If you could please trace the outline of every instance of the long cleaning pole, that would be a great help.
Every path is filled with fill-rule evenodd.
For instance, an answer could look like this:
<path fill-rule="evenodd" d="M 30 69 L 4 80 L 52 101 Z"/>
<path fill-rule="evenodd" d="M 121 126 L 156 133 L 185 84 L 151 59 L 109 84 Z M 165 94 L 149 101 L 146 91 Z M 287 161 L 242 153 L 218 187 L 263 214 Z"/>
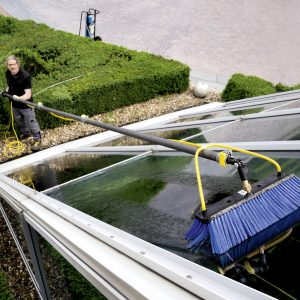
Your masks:
<path fill-rule="evenodd" d="M 124 135 L 129 136 L 136 138 L 155 144 L 163 146 L 190 154 L 195 155 L 198 148 L 188 145 L 169 140 L 154 136 L 149 135 L 131 130 L 124 128 L 118 127 L 111 124 L 104 123 L 69 113 L 61 111 L 41 105 L 28 101 L 22 100 L 9 94 L 5 92 L 0 91 L 0 95 L 7 97 L 12 100 L 18 102 L 31 106 L 43 111 L 49 112 L 68 118 L 84 123 L 88 124 L 108 130 L 110 130 Z M 204 149 L 199 156 L 214 161 L 219 162 L 219 157 L 218 152 L 212 151 L 213 150 Z"/>

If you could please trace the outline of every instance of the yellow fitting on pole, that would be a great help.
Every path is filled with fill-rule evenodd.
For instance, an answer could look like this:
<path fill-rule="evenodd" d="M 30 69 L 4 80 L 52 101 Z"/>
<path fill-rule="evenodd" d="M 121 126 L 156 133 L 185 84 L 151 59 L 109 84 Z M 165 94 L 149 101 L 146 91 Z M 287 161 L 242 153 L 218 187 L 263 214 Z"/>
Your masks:
<path fill-rule="evenodd" d="M 276 167 L 277 171 L 277 172 L 281 172 L 281 168 L 279 164 L 274 160 L 268 157 L 261 154 L 256 153 L 254 152 L 239 148 L 226 145 L 215 143 L 216 144 L 211 144 L 206 146 L 206 148 L 210 148 L 215 147 L 228 149 L 246 154 L 260 158 L 265 160 L 271 163 Z"/>
<path fill-rule="evenodd" d="M 228 155 L 229 154 L 225 152 L 221 152 L 219 155 L 219 163 L 222 167 L 226 167 L 227 163 L 226 162 Z"/>

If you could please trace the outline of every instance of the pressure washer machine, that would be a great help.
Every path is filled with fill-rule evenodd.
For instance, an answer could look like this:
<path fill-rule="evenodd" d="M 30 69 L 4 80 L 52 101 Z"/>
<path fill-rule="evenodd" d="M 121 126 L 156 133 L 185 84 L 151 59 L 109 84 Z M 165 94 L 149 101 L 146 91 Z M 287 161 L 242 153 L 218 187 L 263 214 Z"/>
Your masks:
<path fill-rule="evenodd" d="M 79 37 L 81 34 L 82 23 L 85 22 L 85 37 L 91 38 L 95 40 L 96 41 L 102 41 L 102 39 L 100 36 L 96 36 L 96 17 L 100 12 L 101 11 L 91 8 L 90 7 L 88 11 L 82 11 L 81 14 L 79 30 Z"/>

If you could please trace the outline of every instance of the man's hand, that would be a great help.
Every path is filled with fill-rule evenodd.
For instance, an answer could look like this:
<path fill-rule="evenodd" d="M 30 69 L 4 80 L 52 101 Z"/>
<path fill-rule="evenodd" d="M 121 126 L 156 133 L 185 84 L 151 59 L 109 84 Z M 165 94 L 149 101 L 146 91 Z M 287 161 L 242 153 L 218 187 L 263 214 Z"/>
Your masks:
<path fill-rule="evenodd" d="M 15 95 L 12 96 L 13 100 L 21 100 L 19 96 Z"/>

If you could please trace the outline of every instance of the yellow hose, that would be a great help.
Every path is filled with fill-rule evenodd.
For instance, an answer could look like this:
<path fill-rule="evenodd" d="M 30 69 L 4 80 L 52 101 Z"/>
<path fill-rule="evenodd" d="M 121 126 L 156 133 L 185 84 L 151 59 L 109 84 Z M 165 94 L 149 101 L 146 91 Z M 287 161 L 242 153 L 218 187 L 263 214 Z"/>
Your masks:
<path fill-rule="evenodd" d="M 69 118 L 65 118 L 55 114 L 51 112 L 50 113 L 50 114 L 57 118 L 67 121 L 75 121 L 73 119 Z"/>
<path fill-rule="evenodd" d="M 9 128 L 9 125 L 7 131 L 5 134 L 5 145 L 3 149 L 3 155 L 8 158 L 12 158 L 16 156 L 17 155 L 21 155 L 26 149 L 26 145 L 19 140 L 16 132 L 14 126 L 14 118 L 12 110 L 12 101 L 10 106 L 11 110 L 10 109 L 11 117 L 12 118 L 10 118 L 13 131 L 15 137 L 6 138 Z"/>
<path fill-rule="evenodd" d="M 26 178 L 25 176 L 21 175 L 17 177 L 15 176 L 14 175 L 13 180 L 15 180 L 21 183 L 22 184 L 29 186 L 30 186 L 35 190 L 36 190 L 35 186 L 31 178 L 30 177 Z"/>
<path fill-rule="evenodd" d="M 10 108 L 10 120 L 12 127 L 14 135 L 14 137 L 12 137 L 6 138 L 10 125 L 10 123 L 9 123 L 7 132 L 5 134 L 5 145 L 3 149 L 3 155 L 8 158 L 12 158 L 21 154 L 26 151 L 26 144 L 22 142 L 18 139 L 18 136 L 14 127 L 14 117 L 12 107 L 12 103 L 11 101 Z M 53 113 L 49 113 L 52 115 L 60 119 L 68 121 L 75 121 L 72 119 L 68 118 L 64 118 Z M 41 101 L 37 104 L 42 105 Z M 27 105 L 29 107 L 34 108 L 33 106 Z M 83 118 L 88 116 L 82 115 L 82 116 Z"/>
<path fill-rule="evenodd" d="M 200 165 L 198 159 L 200 152 L 204 150 L 205 148 L 198 144 L 193 143 L 185 141 L 179 140 L 172 140 L 183 144 L 184 144 L 192 146 L 198 148 L 195 154 L 194 159 L 196 174 L 197 181 L 199 194 L 201 209 L 202 213 L 206 211 L 206 207 L 204 195 L 202 185 L 200 173 Z"/>
<path fill-rule="evenodd" d="M 201 211 L 204 212 L 206 211 L 206 207 L 205 200 L 203 192 L 202 184 L 200 174 L 200 166 L 198 162 L 198 158 L 199 154 L 203 149 L 202 147 L 199 147 L 196 152 L 195 155 L 194 164 L 195 162 L 196 175 L 198 186 L 200 201 L 201 207 Z"/>
<path fill-rule="evenodd" d="M 217 143 L 207 145 L 206 147 L 202 146 L 202 145 L 189 142 L 180 140 L 172 140 L 183 144 L 184 144 L 199 148 L 196 151 L 194 158 L 196 172 L 196 176 L 198 185 L 199 194 L 201 209 L 202 213 L 206 211 L 206 207 L 204 195 L 202 185 L 200 173 L 200 167 L 198 159 L 200 152 L 206 149 L 214 147 L 221 148 L 229 149 L 233 151 L 239 152 L 257 157 L 266 160 L 276 166 L 277 172 L 281 172 L 281 168 L 279 164 L 274 160 L 266 156 L 250 151 L 235 147 L 225 145 Z M 226 166 L 226 161 L 228 154 L 229 153 L 221 152 L 219 156 L 219 164 L 222 166 Z"/>
<path fill-rule="evenodd" d="M 225 145 L 216 143 L 212 144 L 210 144 L 205 147 L 206 148 L 218 147 L 232 150 L 233 151 L 239 152 L 257 157 L 265 160 L 273 164 L 276 168 L 278 172 L 281 172 L 281 168 L 279 164 L 274 160 L 266 156 L 250 151 L 235 147 Z"/>

